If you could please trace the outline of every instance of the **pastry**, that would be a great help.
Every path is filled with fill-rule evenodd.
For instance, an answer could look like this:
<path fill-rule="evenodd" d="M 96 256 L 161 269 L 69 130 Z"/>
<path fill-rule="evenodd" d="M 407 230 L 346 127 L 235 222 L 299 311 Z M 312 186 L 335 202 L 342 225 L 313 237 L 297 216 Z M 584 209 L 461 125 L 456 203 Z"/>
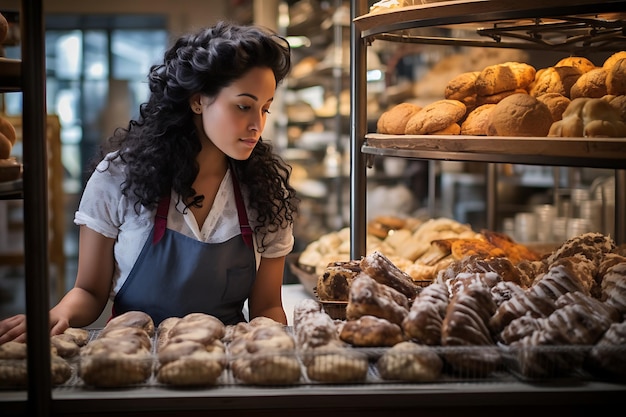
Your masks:
<path fill-rule="evenodd" d="M 367 275 L 361 274 L 354 280 L 350 289 L 350 294 L 348 303 L 346 307 L 346 318 L 349 320 L 354 320 L 366 315 L 370 315 L 385 319 L 395 324 L 400 325 L 408 313 L 409 305 L 408 299 L 401 293 L 390 287 L 380 283 Z"/>
<path fill-rule="evenodd" d="M 402 329 L 407 337 L 413 339 L 418 343 L 426 345 L 441 345 L 441 329 L 446 310 L 449 302 L 447 286 L 439 283 L 432 283 L 423 290 L 413 302 L 411 306 L 408 314 L 402 323 Z"/>
<path fill-rule="evenodd" d="M 343 262 L 333 262 L 327 266 L 323 274 L 318 277 L 316 288 L 317 295 L 320 300 L 329 301 L 348 301 L 349 295 L 349 289 L 353 280 L 361 272 L 360 262 L 351 260 Z"/>
<path fill-rule="evenodd" d="M 383 254 L 379 251 L 374 251 L 361 259 L 360 264 L 360 268 L 363 273 L 368 275 L 376 281 L 389 287 L 403 294 L 406 298 L 411 299 L 420 291 L 420 287 L 416 285 L 408 274 L 401 270 L 395 265 Z"/>
<path fill-rule="evenodd" d="M 480 281 L 476 279 L 450 299 L 442 326 L 442 345 L 453 348 L 446 351 L 444 358 L 456 372 L 465 373 L 476 376 L 484 376 L 496 370 L 500 364 L 501 358 L 488 327 L 489 320 L 496 310 L 496 306 L 491 296 L 489 288 Z M 453 347 L 472 347 L 481 346 L 481 348 L 468 350 L 462 349 L 456 351 Z"/>
<path fill-rule="evenodd" d="M 356 347 L 375 347 L 392 346 L 404 340 L 403 336 L 402 329 L 398 324 L 392 323 L 385 319 L 369 315 L 365 315 L 353 320 L 349 320 L 344 323 L 339 334 L 341 340 Z"/>
<path fill-rule="evenodd" d="M 296 344 L 293 338 L 287 331 L 284 326 L 278 326 L 270 324 L 253 326 L 250 332 L 241 334 L 233 340 L 228 349 L 231 357 L 230 368 L 234 377 L 242 383 L 260 385 L 280 385 L 293 384 L 299 381 L 301 376 L 300 364 L 296 355 Z"/>
<path fill-rule="evenodd" d="M 10 341 L 0 345 L 0 387 L 14 389 L 26 389 L 28 385 L 27 344 L 13 341 Z M 68 381 L 72 375 L 72 369 L 69 363 L 63 358 L 56 354 L 56 349 L 52 346 L 50 359 L 51 371 L 51 382 L 53 386 L 58 386 Z"/>
<path fill-rule="evenodd" d="M 426 382 L 435 381 L 440 377 L 443 367 L 443 362 L 437 353 L 429 347 L 406 341 L 397 344 L 386 351 L 376 362 L 376 368 L 382 379 L 389 380 L 396 380 L 410 382 Z"/>

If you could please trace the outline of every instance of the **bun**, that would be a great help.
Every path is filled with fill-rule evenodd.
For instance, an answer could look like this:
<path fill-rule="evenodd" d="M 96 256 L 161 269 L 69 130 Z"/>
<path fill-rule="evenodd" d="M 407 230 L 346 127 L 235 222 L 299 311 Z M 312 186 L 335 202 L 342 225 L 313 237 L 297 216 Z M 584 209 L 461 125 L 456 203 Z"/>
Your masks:
<path fill-rule="evenodd" d="M 554 65 L 555 67 L 568 66 L 574 67 L 580 70 L 583 74 L 587 72 L 596 68 L 595 64 L 588 59 L 584 57 L 577 57 L 567 57 L 560 60 Z"/>
<path fill-rule="evenodd" d="M 9 139 L 4 134 L 0 132 L 0 160 L 4 159 L 8 159 L 10 156 L 12 148 L 12 145 Z"/>
<path fill-rule="evenodd" d="M 434 133 L 445 129 L 462 119 L 466 112 L 466 106 L 461 101 L 444 99 L 436 101 L 424 107 L 416 113 L 408 120 L 405 131 L 406 134 L 425 135 Z"/>
<path fill-rule="evenodd" d="M 466 107 L 468 111 L 476 107 L 477 92 L 476 89 L 476 81 L 480 73 L 478 70 L 473 72 L 468 72 L 462 73 L 450 80 L 446 86 L 444 92 L 444 97 L 447 99 L 461 101 Z"/>
<path fill-rule="evenodd" d="M 4 134 L 10 142 L 13 147 L 17 140 L 17 135 L 15 127 L 11 124 L 9 120 L 4 117 L 0 116 L 0 133 Z"/>
<path fill-rule="evenodd" d="M 549 67 L 539 73 L 536 78 L 530 91 L 530 94 L 535 97 L 548 93 L 558 93 L 569 98 L 571 88 L 582 74 L 581 70 L 575 67 L 569 66 L 560 66 L 558 67 Z"/>
<path fill-rule="evenodd" d="M 477 105 L 480 106 L 486 104 L 497 104 L 503 99 L 511 95 L 520 93 L 524 94 L 528 94 L 527 90 L 522 88 L 518 88 L 518 89 L 506 91 L 490 95 L 482 96 L 477 96 Z"/>
<path fill-rule="evenodd" d="M 547 106 L 552 116 L 553 121 L 557 121 L 562 119 L 563 113 L 568 106 L 571 101 L 570 99 L 558 93 L 548 93 L 537 97 L 537 100 L 541 102 Z"/>
<path fill-rule="evenodd" d="M 476 91 L 479 96 L 486 96 L 527 87 L 534 80 L 536 72 L 535 68 L 529 64 L 517 62 L 507 62 L 502 64 L 490 65 L 486 67 L 481 71 L 476 80 Z"/>
<path fill-rule="evenodd" d="M 527 94 L 514 94 L 504 99 L 496 105 L 489 115 L 489 126 L 488 131 L 490 135 L 501 136 L 536 136 L 538 137 L 547 135 L 553 122 L 552 115 L 547 106 L 535 98 Z"/>
<path fill-rule="evenodd" d="M 626 122 L 626 95 L 620 95 L 616 96 L 608 95 L 602 98 L 609 103 L 619 114 L 622 120 L 622 121 Z"/>
<path fill-rule="evenodd" d="M 572 99 L 580 97 L 585 97 L 600 98 L 607 94 L 607 77 L 608 71 L 603 68 L 596 68 L 581 75 L 570 89 L 570 98 Z"/>
<path fill-rule="evenodd" d="M 615 63 L 621 59 L 626 58 L 626 51 L 619 51 L 608 57 L 603 64 L 603 68 L 610 70 L 615 64 Z"/>
<path fill-rule="evenodd" d="M 619 95 L 626 94 L 626 58 L 622 58 L 616 62 L 608 71 L 606 78 L 607 93 L 613 95 Z"/>
<path fill-rule="evenodd" d="M 548 135 L 554 137 L 622 137 L 626 136 L 626 125 L 622 120 L 616 109 L 605 100 L 598 98 L 578 98 L 573 100 L 563 114 L 563 119 L 554 123 L 550 128 Z"/>
<path fill-rule="evenodd" d="M 405 133 L 406 125 L 410 118 L 421 109 L 421 107 L 410 103 L 401 103 L 394 106 L 390 109 L 381 114 L 377 123 L 377 129 L 378 133 L 385 134 L 401 135 Z"/>
<path fill-rule="evenodd" d="M 484 104 L 471 111 L 461 125 L 461 135 L 468 135 L 483 136 L 488 134 L 487 130 L 488 126 L 489 114 L 496 105 L 497 104 Z"/>

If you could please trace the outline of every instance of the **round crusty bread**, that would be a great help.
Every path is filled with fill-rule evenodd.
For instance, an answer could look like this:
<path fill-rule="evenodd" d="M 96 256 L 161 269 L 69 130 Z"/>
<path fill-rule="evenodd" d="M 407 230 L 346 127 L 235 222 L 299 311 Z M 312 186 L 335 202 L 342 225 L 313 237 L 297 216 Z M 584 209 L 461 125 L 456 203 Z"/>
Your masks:
<path fill-rule="evenodd" d="M 550 111 L 553 121 L 557 121 L 562 119 L 563 112 L 565 111 L 571 101 L 570 99 L 558 93 L 548 93 L 537 97 L 537 101 L 538 100 L 546 105 Z"/>
<path fill-rule="evenodd" d="M 461 134 L 465 135 L 484 136 L 488 134 L 487 130 L 490 111 L 497 105 L 495 104 L 486 104 L 481 106 L 480 106 L 471 111 L 461 125 Z"/>
<path fill-rule="evenodd" d="M 548 67 L 537 76 L 530 90 L 530 95 L 536 97 L 543 94 L 550 93 L 559 93 L 569 98 L 571 88 L 582 74 L 582 73 L 578 68 L 570 66 L 560 66 L 558 67 Z"/>
<path fill-rule="evenodd" d="M 505 91 L 490 95 L 482 96 L 477 96 L 476 106 L 481 106 L 487 104 L 496 104 L 506 97 L 515 94 L 521 93 L 528 94 L 527 90 L 523 88 L 517 88 L 519 89 Z"/>
<path fill-rule="evenodd" d="M 500 101 L 490 113 L 488 131 L 489 135 L 500 136 L 534 136 L 539 137 L 547 135 L 553 122 L 552 115 L 547 106 L 533 97 L 527 94 L 514 94 Z"/>
<path fill-rule="evenodd" d="M 603 64 L 603 68 L 609 70 L 613 67 L 615 63 L 621 59 L 626 58 L 626 51 L 618 51 L 613 54 L 606 59 Z"/>
<path fill-rule="evenodd" d="M 457 123 L 453 123 L 445 128 L 431 133 L 431 135 L 459 135 L 461 129 L 459 124 Z"/>
<path fill-rule="evenodd" d="M 601 67 L 599 67 L 584 73 L 579 77 L 570 90 L 570 98 L 573 99 L 580 97 L 600 98 L 607 94 L 607 86 L 606 82 L 608 71 Z"/>
<path fill-rule="evenodd" d="M 466 112 L 466 108 L 464 104 L 457 100 L 442 99 L 431 103 L 424 107 L 410 118 L 407 123 L 405 131 L 406 134 L 425 135 L 440 131 L 447 128 L 462 119 Z"/>
<path fill-rule="evenodd" d="M 476 91 L 479 96 L 487 96 L 506 91 L 509 91 L 521 88 L 525 88 L 532 83 L 535 78 L 536 71 L 534 67 L 528 64 L 519 62 L 506 62 L 506 63 L 491 65 L 485 67 L 478 76 L 475 83 L 476 87 Z"/>
<path fill-rule="evenodd" d="M 596 68 L 595 64 L 588 59 L 584 57 L 575 56 L 572 56 L 561 59 L 553 66 L 557 67 L 564 66 L 569 66 L 577 68 L 583 73 L 585 73 L 595 68 Z"/>
<path fill-rule="evenodd" d="M 607 93 L 613 95 L 621 95 L 626 94 L 626 58 L 623 58 L 616 61 L 614 65 L 608 70 L 606 80 Z"/>
<path fill-rule="evenodd" d="M 381 114 L 377 123 L 377 129 L 378 133 L 385 134 L 401 135 L 404 134 L 407 122 L 411 117 L 421 109 L 421 107 L 411 103 L 400 103 Z"/>
<path fill-rule="evenodd" d="M 476 107 L 476 101 L 477 95 L 475 82 L 481 72 L 477 71 L 467 72 L 458 75 L 449 81 L 445 88 L 444 93 L 445 99 L 456 100 L 460 101 L 466 105 L 468 111 Z"/>

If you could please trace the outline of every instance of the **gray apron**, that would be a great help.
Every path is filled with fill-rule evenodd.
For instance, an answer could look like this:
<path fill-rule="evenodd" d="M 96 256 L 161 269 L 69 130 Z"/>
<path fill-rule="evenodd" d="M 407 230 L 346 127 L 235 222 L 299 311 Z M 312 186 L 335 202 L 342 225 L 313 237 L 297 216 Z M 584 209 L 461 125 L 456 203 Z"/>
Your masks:
<path fill-rule="evenodd" d="M 115 297 L 113 307 L 113 316 L 129 311 L 143 311 L 151 316 L 156 326 L 163 320 L 169 317 L 180 317 L 193 312 L 201 312 L 213 315 L 226 324 L 235 324 L 245 320 L 242 310 L 245 301 L 248 297 L 256 276 L 256 265 L 252 243 L 252 236 L 238 182 L 233 173 L 233 181 L 240 226 L 242 233 L 225 242 L 211 244 L 202 242 L 166 228 L 170 197 L 160 199 L 153 229 L 127 279 Z"/>

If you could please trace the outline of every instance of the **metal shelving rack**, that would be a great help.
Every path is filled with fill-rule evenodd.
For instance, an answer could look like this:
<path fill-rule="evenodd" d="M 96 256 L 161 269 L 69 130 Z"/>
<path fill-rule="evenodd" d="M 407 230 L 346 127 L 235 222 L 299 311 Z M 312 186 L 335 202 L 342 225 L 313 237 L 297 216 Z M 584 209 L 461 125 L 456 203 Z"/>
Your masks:
<path fill-rule="evenodd" d="M 351 258 L 358 259 L 365 254 L 366 215 L 365 211 L 366 169 L 368 158 L 374 155 L 434 160 L 479 161 L 488 163 L 487 176 L 487 227 L 495 230 L 496 163 L 512 163 L 557 166 L 570 166 L 615 169 L 616 190 L 626 190 L 626 145 L 625 138 L 539 138 L 443 136 L 400 136 L 369 134 L 366 130 L 365 93 L 366 47 L 376 40 L 462 46 L 554 50 L 581 53 L 585 50 L 616 51 L 619 47 L 626 48 L 624 2 L 620 1 L 597 2 L 574 0 L 508 2 L 503 0 L 471 0 L 438 2 L 415 6 L 410 6 L 369 14 L 366 1 L 353 2 L 352 14 L 351 89 L 352 118 L 351 141 L 352 172 L 351 187 Z M 616 192 L 615 213 L 615 241 L 620 244 L 626 242 L 626 198 L 624 192 Z M 452 29 L 448 38 L 424 35 L 418 30 L 436 26 Z M 463 38 L 462 33 L 473 33 Z"/>
<path fill-rule="evenodd" d="M 0 82 L 0 92 L 21 92 L 23 100 L 22 116 L 24 121 L 23 126 L 23 190 L 17 190 L 3 197 L 24 198 L 24 239 L 25 273 L 28 357 L 28 374 L 27 411 L 30 416 L 44 416 L 50 413 L 51 393 L 49 321 L 48 238 L 48 206 L 41 203 L 47 201 L 47 171 L 45 77 L 45 37 L 42 0 L 21 0 L 19 16 L 20 23 L 21 60 L 2 60 L 0 64 L 11 74 Z"/>

